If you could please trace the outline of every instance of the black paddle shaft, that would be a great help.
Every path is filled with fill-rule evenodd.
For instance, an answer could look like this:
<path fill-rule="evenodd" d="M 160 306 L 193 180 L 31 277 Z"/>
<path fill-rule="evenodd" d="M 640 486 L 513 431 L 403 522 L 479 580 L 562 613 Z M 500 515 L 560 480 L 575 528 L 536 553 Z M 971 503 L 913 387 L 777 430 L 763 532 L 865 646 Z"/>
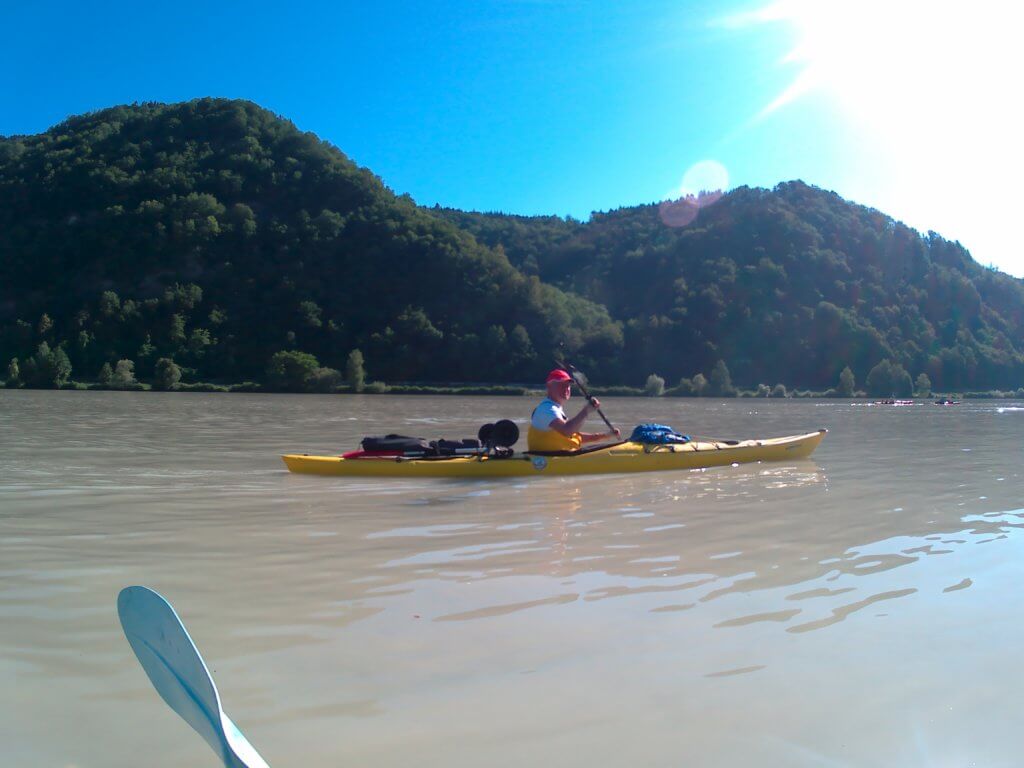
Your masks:
<path fill-rule="evenodd" d="M 578 371 L 573 365 L 560 361 L 556 360 L 556 365 L 568 373 L 573 382 L 579 389 L 583 395 L 592 406 L 596 398 L 592 397 L 576 375 Z M 596 408 L 597 412 L 611 431 L 614 432 L 615 428 L 608 419 L 600 408 Z"/>

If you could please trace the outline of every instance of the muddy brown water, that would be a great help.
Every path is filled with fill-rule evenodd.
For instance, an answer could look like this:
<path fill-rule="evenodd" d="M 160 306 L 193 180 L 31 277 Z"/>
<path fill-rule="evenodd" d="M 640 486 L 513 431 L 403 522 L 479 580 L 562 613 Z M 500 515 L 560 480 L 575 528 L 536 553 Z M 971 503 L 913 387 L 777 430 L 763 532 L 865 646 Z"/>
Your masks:
<path fill-rule="evenodd" d="M 677 473 L 481 481 L 374 481 L 289 475 L 278 458 L 284 452 L 337 453 L 354 447 L 362 435 L 394 431 L 430 437 L 472 437 L 481 423 L 511 417 L 524 426 L 533 402 L 523 398 L 0 392 L 0 764 L 24 768 L 217 766 L 213 752 L 157 697 L 120 632 L 114 601 L 122 586 L 144 583 L 165 595 L 183 618 L 218 683 L 226 710 L 272 766 L 844 766 L 1020 765 L 1021 613 L 1024 404 L 1004 401 L 886 407 L 839 401 L 606 399 L 605 412 L 619 425 L 658 421 L 693 434 L 759 438 L 829 428 L 812 460 Z"/>

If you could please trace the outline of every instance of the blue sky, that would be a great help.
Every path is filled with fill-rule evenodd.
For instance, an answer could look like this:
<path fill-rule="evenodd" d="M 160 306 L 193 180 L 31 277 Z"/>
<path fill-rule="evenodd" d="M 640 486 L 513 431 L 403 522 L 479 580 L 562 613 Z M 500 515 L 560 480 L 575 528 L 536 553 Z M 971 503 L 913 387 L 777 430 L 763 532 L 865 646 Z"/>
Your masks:
<path fill-rule="evenodd" d="M 1014 229 L 1013 189 L 1024 170 L 1011 112 L 1019 55 L 1003 5 L 978 0 L 968 12 L 942 0 L 782 0 L 759 2 L 562 2 L 473 2 L 84 4 L 60 3 L 8 5 L 4 14 L 9 36 L 0 52 L 0 135 L 37 133 L 73 114 L 134 101 L 178 101 L 208 95 L 251 99 L 326 139 L 419 203 L 527 214 L 589 215 L 592 211 L 650 202 L 703 186 L 768 185 L 799 178 L 876 208 L 922 230 L 932 229 L 967 246 L 978 261 L 1024 276 L 1024 261 Z"/>

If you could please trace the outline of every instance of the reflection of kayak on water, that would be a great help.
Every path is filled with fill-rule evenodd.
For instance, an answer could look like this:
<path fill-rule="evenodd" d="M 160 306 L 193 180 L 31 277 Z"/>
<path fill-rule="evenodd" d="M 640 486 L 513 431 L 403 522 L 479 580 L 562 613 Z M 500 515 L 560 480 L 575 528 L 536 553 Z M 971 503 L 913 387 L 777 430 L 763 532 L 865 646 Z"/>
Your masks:
<path fill-rule="evenodd" d="M 533 475 L 581 475 L 693 469 L 757 461 L 782 461 L 807 458 L 820 443 L 827 430 L 822 429 L 808 434 L 764 439 L 736 440 L 697 438 L 681 443 L 653 445 L 629 441 L 570 452 L 484 452 L 449 455 L 368 455 L 365 451 L 339 456 L 286 455 L 282 458 L 289 470 L 295 473 L 339 476 L 429 477 L 513 477 Z"/>

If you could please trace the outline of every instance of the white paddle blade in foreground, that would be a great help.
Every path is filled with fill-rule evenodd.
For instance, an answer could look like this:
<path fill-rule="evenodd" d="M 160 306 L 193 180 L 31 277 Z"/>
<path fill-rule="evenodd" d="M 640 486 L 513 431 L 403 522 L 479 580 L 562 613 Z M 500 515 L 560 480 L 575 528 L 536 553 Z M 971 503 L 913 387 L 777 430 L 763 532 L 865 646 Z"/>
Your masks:
<path fill-rule="evenodd" d="M 156 592 L 141 586 L 131 586 L 122 590 L 118 597 L 118 613 L 125 635 L 148 677 L 164 701 L 207 741 L 228 768 L 268 768 L 267 764 L 223 711 L 215 684 L 203 660 L 183 624 L 170 604 Z"/>

